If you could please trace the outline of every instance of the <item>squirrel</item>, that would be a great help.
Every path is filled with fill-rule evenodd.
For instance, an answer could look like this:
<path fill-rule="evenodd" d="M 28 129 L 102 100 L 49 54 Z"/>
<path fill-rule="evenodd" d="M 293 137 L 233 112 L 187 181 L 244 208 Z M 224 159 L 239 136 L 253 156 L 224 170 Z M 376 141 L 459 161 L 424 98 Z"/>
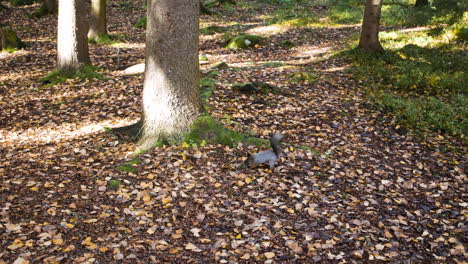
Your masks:
<path fill-rule="evenodd" d="M 281 152 L 281 147 L 280 145 L 281 141 L 284 137 L 284 135 L 277 133 L 273 134 L 270 138 L 270 142 L 272 149 L 273 150 L 268 150 L 249 155 L 248 159 L 247 160 L 247 165 L 250 166 L 257 164 L 260 164 L 268 162 L 270 169 L 273 169 L 282 151 Z"/>

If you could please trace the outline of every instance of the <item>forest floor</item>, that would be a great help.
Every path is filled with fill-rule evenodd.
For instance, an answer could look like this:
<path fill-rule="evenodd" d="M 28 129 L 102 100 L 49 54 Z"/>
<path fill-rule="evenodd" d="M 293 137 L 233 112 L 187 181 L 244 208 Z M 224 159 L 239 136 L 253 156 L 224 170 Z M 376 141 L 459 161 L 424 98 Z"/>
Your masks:
<path fill-rule="evenodd" d="M 53 15 L 33 20 L 26 15 L 40 8 L 38 4 L 2 11 L 1 17 L 15 28 L 28 47 L 18 52 L 0 53 L 0 263 L 176 263 L 366 263 L 370 262 L 411 263 L 462 263 L 468 256 L 466 250 L 466 177 L 463 166 L 466 161 L 462 143 L 439 136 L 419 138 L 395 126 L 389 117 L 368 108 L 359 83 L 347 71 L 350 62 L 333 56 L 334 52 L 345 49 L 351 35 L 359 31 L 359 25 L 319 27 L 267 26 L 262 22 L 274 8 L 264 4 L 215 9 L 220 13 L 213 16 L 201 16 L 201 27 L 239 23 L 239 31 L 261 34 L 269 38 L 269 45 L 242 50 L 229 50 L 222 47 L 221 34 L 200 35 L 200 49 L 208 61 L 200 66 L 205 74 L 211 66 L 223 60 L 230 66 L 215 77 L 218 86 L 208 102 L 211 114 L 230 128 L 265 138 L 274 131 L 285 133 L 285 155 L 273 172 L 264 167 L 246 168 L 240 167 L 248 154 L 258 150 L 252 146 L 165 146 L 134 157 L 135 144 L 118 138 L 102 129 L 130 124 L 139 119 L 143 74 L 124 75 L 121 70 L 144 61 L 144 30 L 132 26 L 145 13 L 141 2 L 111 1 L 109 5 L 109 33 L 119 35 L 120 43 L 112 45 L 90 45 L 91 59 L 106 79 L 83 80 L 75 79 L 48 88 L 36 81 L 54 69 L 56 54 L 56 19 Z M 261 95 L 245 95 L 231 88 L 233 83 L 264 81 L 288 93 Z M 292 82 L 290 76 L 303 71 L 316 73 L 317 81 Z M 121 182 L 117 190 L 111 190 L 107 185 L 112 178 Z M 310 12 L 320 14 L 321 8 Z"/>

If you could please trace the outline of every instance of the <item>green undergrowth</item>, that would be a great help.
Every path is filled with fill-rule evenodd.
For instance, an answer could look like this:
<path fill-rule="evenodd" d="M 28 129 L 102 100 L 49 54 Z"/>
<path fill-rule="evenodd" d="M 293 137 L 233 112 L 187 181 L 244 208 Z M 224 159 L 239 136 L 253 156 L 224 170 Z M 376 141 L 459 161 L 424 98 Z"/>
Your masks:
<path fill-rule="evenodd" d="M 418 134 L 425 135 L 432 133 L 451 135 L 465 140 L 465 136 L 468 131 L 467 117 L 468 111 L 468 91 L 466 87 L 468 80 L 466 56 L 464 46 L 466 42 L 458 35 L 453 33 L 453 28 L 447 27 L 440 29 L 436 27 L 407 32 L 401 31 L 382 32 L 380 36 L 385 52 L 380 54 L 370 54 L 354 49 L 343 52 L 339 55 L 351 58 L 353 62 L 351 72 L 368 87 L 369 98 L 375 108 L 393 116 L 398 124 L 411 129 Z"/>
<path fill-rule="evenodd" d="M 65 82 L 69 79 L 83 79 L 81 80 L 90 79 L 105 79 L 102 75 L 97 72 L 98 68 L 91 65 L 86 65 L 77 71 L 73 72 L 65 73 L 55 70 L 50 73 L 46 76 L 37 80 L 41 83 L 47 86 L 50 86 Z"/>

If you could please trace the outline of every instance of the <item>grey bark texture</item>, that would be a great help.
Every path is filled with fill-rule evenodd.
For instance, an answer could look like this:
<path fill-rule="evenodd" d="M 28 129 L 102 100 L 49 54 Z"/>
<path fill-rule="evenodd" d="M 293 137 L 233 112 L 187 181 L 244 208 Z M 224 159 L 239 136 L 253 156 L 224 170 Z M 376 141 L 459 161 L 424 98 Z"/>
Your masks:
<path fill-rule="evenodd" d="M 202 113 L 202 108 L 199 89 L 198 38 L 198 31 L 199 1 L 193 0 L 148 0 L 146 38 L 146 46 L 145 77 L 143 93 L 143 120 L 142 137 L 140 141 L 140 148 L 145 149 L 151 148 L 157 140 L 161 140 L 170 142 L 180 140 L 183 134 L 188 132 L 196 118 Z"/>
<path fill-rule="evenodd" d="M 61 72 L 72 72 L 77 70 L 86 64 L 90 64 L 91 63 L 89 55 L 88 44 L 86 35 L 88 28 L 86 16 L 86 10 L 85 1 L 81 0 L 59 0 L 57 52 L 57 70 Z"/>
<path fill-rule="evenodd" d="M 106 0 L 91 0 L 91 8 L 89 25 L 88 38 L 93 39 L 97 39 L 102 36 L 107 35 L 107 24 L 106 9 L 107 3 L 106 5 Z"/>
<path fill-rule="evenodd" d="M 382 4 L 381 0 L 366 0 L 364 15 L 360 37 L 359 43 L 358 47 L 364 50 L 371 52 L 377 52 L 384 51 L 379 41 L 379 32 L 380 22 L 381 4 Z"/>

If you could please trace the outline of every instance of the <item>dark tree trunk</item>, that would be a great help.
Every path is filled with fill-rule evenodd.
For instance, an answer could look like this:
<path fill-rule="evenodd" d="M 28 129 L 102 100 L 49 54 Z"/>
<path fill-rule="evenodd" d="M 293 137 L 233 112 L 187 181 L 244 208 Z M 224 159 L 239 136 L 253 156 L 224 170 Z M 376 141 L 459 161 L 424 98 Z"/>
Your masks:
<path fill-rule="evenodd" d="M 415 7 L 429 6 L 427 5 L 429 5 L 429 1 L 427 0 L 416 0 Z"/>
<path fill-rule="evenodd" d="M 95 39 L 95 40 L 103 36 L 107 35 L 107 29 L 106 6 L 106 0 L 91 0 L 90 26 L 89 29 L 88 34 L 88 38 L 91 39 Z"/>
<path fill-rule="evenodd" d="M 180 140 L 183 134 L 189 131 L 193 123 L 202 113 L 202 108 L 199 90 L 198 36 L 198 29 L 199 1 L 189 0 L 148 0 L 146 39 L 146 56 L 145 77 L 143 93 L 143 122 L 142 137 L 140 143 L 141 149 L 148 149 L 158 140 L 172 142 Z"/>
<path fill-rule="evenodd" d="M 379 32 L 380 22 L 381 4 L 382 4 L 381 0 L 366 0 L 366 4 L 364 14 L 361 33 L 358 47 L 364 50 L 371 52 L 377 52 L 384 51 L 379 41 Z"/>
<path fill-rule="evenodd" d="M 88 27 L 87 25 L 85 1 L 81 0 L 60 0 L 59 3 L 58 26 L 57 53 L 57 70 L 64 72 L 72 72 L 77 70 L 84 65 L 91 63 L 89 55 L 87 38 L 86 35 Z"/>

